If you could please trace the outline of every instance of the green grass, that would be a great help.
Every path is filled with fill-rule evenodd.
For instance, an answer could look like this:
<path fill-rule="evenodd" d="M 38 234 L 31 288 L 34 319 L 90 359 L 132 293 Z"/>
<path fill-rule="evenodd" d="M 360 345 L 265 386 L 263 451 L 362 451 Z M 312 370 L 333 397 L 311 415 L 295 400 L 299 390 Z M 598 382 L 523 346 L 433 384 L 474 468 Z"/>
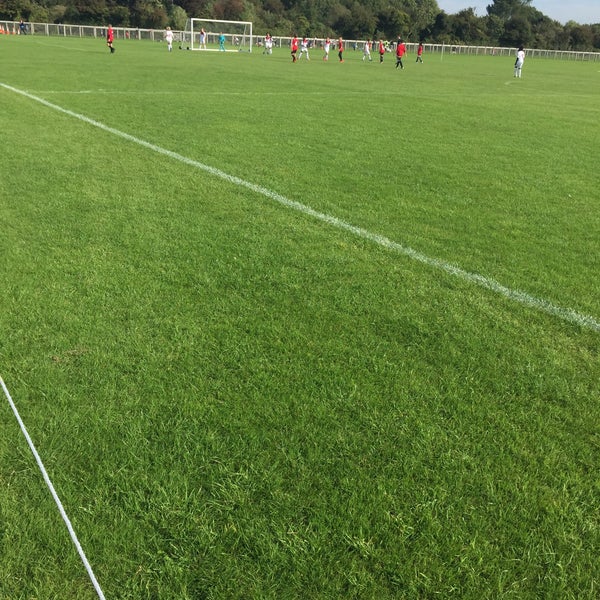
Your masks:
<path fill-rule="evenodd" d="M 598 331 L 517 302 L 101 129 L 0 87 L 0 204 L 2 293 L 0 297 L 0 371 L 25 422 L 107 598 L 594 598 L 598 597 L 600 336 Z M 427 55 L 422 66 L 409 55 L 404 72 L 395 71 L 391 55 L 383 65 L 361 63 L 362 53 L 347 51 L 345 64 L 313 58 L 293 66 L 283 49 L 273 55 L 166 52 L 164 44 L 121 42 L 111 57 L 102 41 L 32 37 L 0 38 L 1 81 L 147 142 L 228 173 L 435 258 L 594 319 L 600 318 L 600 203 L 597 155 L 600 79 L 597 64 L 527 59 L 520 82 L 513 79 L 510 58 Z M 7 402 L 0 404 L 0 598 L 93 598 L 95 593 Z"/>

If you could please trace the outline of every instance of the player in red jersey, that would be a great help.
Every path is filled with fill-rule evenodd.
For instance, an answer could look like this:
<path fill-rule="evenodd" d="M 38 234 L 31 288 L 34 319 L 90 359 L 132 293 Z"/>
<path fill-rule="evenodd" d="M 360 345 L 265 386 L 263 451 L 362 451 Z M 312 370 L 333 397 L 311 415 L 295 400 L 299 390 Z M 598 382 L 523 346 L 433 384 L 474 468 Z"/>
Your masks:
<path fill-rule="evenodd" d="M 423 44 L 421 41 L 418 46 L 417 53 L 416 63 L 423 63 L 422 57 L 423 51 Z"/>
<path fill-rule="evenodd" d="M 106 41 L 111 53 L 114 53 L 115 51 L 113 44 L 114 38 L 114 33 L 111 24 L 108 25 Z"/>
<path fill-rule="evenodd" d="M 396 68 L 400 67 L 401 69 L 405 68 L 403 66 L 402 59 L 406 52 L 406 46 L 402 39 L 398 38 L 396 50 Z"/>

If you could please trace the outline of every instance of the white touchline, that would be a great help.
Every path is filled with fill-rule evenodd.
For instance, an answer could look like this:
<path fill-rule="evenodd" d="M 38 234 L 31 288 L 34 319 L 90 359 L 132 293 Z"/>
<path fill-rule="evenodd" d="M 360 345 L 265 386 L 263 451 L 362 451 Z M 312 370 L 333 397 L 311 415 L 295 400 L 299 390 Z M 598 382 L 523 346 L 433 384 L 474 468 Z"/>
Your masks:
<path fill-rule="evenodd" d="M 111 127 L 80 114 L 64 108 L 25 91 L 0 82 L 0 86 L 51 108 L 165 156 L 209 173 L 237 186 L 244 187 L 288 207 L 343 230 L 349 231 L 355 235 L 406 256 L 412 259 L 478 285 L 524 305 L 585 328 L 600 332 L 600 321 L 592 316 L 580 313 L 572 309 L 559 306 L 521 291 L 511 289 L 492 279 L 476 273 L 472 273 L 450 263 L 427 256 L 413 249 L 382 236 L 348 223 L 335 217 L 315 210 L 308 206 L 289 199 L 278 193 L 172 151 L 166 149 Z"/>
<path fill-rule="evenodd" d="M 0 377 L 0 384 L 18 422 L 23 434 L 26 439 L 46 483 L 54 499 L 62 518 L 66 525 L 72 540 L 87 571 L 91 581 L 100 599 L 105 600 L 105 597 L 101 589 L 74 530 L 61 502 L 49 477 L 42 461 L 13 401 L 2 377 Z"/>

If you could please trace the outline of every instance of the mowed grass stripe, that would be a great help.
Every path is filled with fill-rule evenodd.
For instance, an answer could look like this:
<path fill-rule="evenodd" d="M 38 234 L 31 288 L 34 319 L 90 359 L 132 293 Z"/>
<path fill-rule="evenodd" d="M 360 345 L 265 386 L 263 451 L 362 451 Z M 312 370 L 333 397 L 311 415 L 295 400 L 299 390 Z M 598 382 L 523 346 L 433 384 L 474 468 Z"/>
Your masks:
<path fill-rule="evenodd" d="M 99 584 L 92 567 L 81 545 L 77 535 L 69 517 L 66 512 L 46 469 L 43 462 L 27 429 L 4 381 L 0 375 L 0 385 L 31 451 L 42 474 L 44 480 L 53 498 L 66 527 L 87 572 L 91 582 L 99 598 L 104 600 L 105 596 Z"/>
<path fill-rule="evenodd" d="M 544 299 L 537 298 L 525 292 L 511 289 L 494 280 L 476 273 L 471 273 L 455 265 L 425 255 L 416 250 L 384 237 L 348 223 L 331 215 L 320 212 L 299 202 L 293 201 L 278 193 L 225 172 L 219 169 L 205 164 L 164 148 L 65 108 L 32 94 L 1 82 L 2 87 L 16 93 L 117 136 L 165 156 L 207 172 L 228 182 L 248 189 L 300 212 L 388 248 L 422 263 L 481 286 L 512 300 L 585 328 L 600 332 L 600 322 L 592 316 L 581 314 L 570 308 L 557 306 Z"/>
<path fill-rule="evenodd" d="M 6 109 L 0 115 L 7 151 L 1 154 L 0 214 L 3 230 L 0 358 L 5 376 L 109 598 L 378 598 L 595 597 L 598 568 L 597 419 L 600 336 L 405 258 L 386 248 L 258 197 L 256 193 L 127 141 L 1 88 Z M 132 94 L 74 94 L 55 101 L 78 113 L 293 198 L 322 212 L 445 260 L 587 314 L 599 314 L 593 274 L 597 244 L 590 128 L 598 109 L 588 102 L 547 103 L 544 89 L 593 90 L 585 65 L 533 61 L 523 86 L 507 86 L 505 60 L 466 57 L 401 73 L 360 65 L 311 63 L 294 70 L 288 59 L 168 53 L 158 44 L 123 44 L 113 57 L 99 40 L 99 53 L 33 52 L 31 39 L 8 42 L 4 82 L 28 90 L 132 90 Z M 6 403 L 0 421 L 0 597 L 91 598 L 94 592 Z M 303 90 L 329 89 L 328 101 L 299 105 Z M 289 102 L 269 101 L 269 90 L 289 89 Z M 135 91 L 176 90 L 182 94 L 136 96 Z M 566 160 L 547 160 L 567 146 Z M 395 104 L 375 102 L 379 91 Z"/>

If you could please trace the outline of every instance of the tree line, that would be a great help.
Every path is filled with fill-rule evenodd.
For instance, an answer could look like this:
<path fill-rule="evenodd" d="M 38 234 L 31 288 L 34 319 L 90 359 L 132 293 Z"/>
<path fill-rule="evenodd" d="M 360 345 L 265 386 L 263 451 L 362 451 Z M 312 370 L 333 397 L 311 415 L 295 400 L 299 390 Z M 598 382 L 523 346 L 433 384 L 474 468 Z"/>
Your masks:
<path fill-rule="evenodd" d="M 0 19 L 90 25 L 104 25 L 108 23 L 118 27 L 162 29 L 168 25 L 177 30 L 184 30 L 188 17 L 252 21 L 256 32 L 267 31 L 276 36 L 305 35 L 309 37 L 342 36 L 347 39 L 394 39 L 399 35 L 409 40 L 458 45 L 519 46 L 557 50 L 600 51 L 600 24 L 581 24 L 571 21 L 564 25 L 548 17 L 531 5 L 532 0 L 492 0 L 484 16 L 477 16 L 471 7 L 449 15 L 440 9 L 436 0 L 306 0 L 0 0 Z"/>

